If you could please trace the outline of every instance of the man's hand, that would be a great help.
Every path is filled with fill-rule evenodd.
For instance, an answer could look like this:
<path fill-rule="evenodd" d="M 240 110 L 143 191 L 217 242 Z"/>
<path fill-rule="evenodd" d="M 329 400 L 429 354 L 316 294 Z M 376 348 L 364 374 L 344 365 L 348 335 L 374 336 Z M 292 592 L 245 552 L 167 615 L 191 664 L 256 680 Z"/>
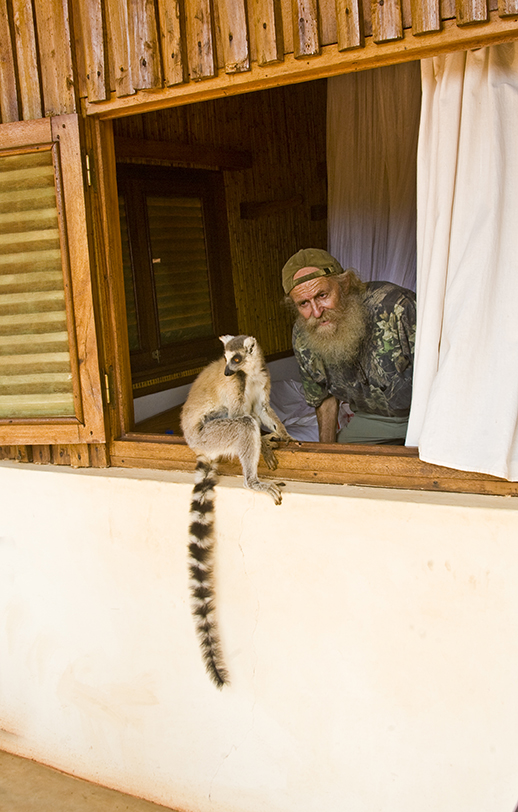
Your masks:
<path fill-rule="evenodd" d="M 319 430 L 319 441 L 322 443 L 336 443 L 338 409 L 339 405 L 338 400 L 333 396 L 329 396 L 316 410 L 317 419 Z"/>

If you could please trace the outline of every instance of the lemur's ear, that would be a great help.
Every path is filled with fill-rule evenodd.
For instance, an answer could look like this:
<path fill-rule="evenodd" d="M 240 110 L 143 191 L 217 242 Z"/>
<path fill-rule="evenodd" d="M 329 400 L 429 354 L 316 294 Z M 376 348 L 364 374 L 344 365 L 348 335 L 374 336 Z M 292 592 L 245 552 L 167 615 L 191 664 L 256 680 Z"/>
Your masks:
<path fill-rule="evenodd" d="M 244 346 L 248 353 L 252 353 L 256 345 L 256 340 L 253 336 L 249 336 L 245 338 L 244 342 Z"/>
<path fill-rule="evenodd" d="M 219 336 L 219 339 L 223 344 L 225 347 L 228 343 L 228 342 L 234 338 L 234 336 L 228 335 L 222 335 L 224 336 Z"/>

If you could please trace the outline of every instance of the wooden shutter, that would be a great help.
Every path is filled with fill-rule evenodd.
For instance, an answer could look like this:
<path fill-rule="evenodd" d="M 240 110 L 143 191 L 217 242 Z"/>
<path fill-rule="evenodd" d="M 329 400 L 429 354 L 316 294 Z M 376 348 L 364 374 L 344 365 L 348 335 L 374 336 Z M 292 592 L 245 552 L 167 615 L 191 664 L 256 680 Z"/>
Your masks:
<path fill-rule="evenodd" d="M 36 444 L 101 442 L 105 440 L 100 376 L 94 318 L 82 164 L 77 115 L 0 125 L 0 444 Z"/>
<path fill-rule="evenodd" d="M 147 196 L 147 207 L 150 239 L 161 345 L 166 345 L 173 342 L 206 337 L 214 334 L 209 286 L 208 268 L 202 202 L 199 197 Z"/>

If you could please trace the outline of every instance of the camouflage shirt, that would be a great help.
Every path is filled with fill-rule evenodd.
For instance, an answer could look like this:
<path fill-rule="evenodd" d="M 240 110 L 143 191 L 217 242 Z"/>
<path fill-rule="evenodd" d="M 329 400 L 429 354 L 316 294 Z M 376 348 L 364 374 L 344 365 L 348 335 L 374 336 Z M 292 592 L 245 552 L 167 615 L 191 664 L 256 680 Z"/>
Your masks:
<path fill-rule="evenodd" d="M 367 331 L 358 360 L 354 366 L 343 364 L 327 364 L 307 347 L 305 332 L 295 325 L 293 331 L 293 347 L 300 370 L 306 400 L 312 407 L 317 407 L 330 395 L 334 395 L 338 400 L 347 402 L 352 410 L 375 415 L 404 417 L 408 415 L 411 401 L 416 315 L 415 293 L 389 282 L 369 282 L 363 299 L 370 317 Z"/>

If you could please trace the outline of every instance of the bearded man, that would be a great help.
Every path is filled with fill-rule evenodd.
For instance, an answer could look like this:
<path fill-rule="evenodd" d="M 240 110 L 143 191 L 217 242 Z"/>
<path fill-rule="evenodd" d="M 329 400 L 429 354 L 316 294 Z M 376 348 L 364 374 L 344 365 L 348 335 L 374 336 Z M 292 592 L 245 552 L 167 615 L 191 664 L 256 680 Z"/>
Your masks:
<path fill-rule="evenodd" d="M 344 270 L 335 258 L 322 249 L 302 249 L 289 259 L 282 271 L 282 281 L 287 303 L 296 316 L 292 339 L 307 402 L 316 409 L 320 442 L 404 444 L 411 399 L 416 317 L 415 293 L 389 282 L 375 282 L 363 283 L 352 269 Z M 347 424 L 337 429 L 339 402 L 346 402 L 354 414 Z"/>

